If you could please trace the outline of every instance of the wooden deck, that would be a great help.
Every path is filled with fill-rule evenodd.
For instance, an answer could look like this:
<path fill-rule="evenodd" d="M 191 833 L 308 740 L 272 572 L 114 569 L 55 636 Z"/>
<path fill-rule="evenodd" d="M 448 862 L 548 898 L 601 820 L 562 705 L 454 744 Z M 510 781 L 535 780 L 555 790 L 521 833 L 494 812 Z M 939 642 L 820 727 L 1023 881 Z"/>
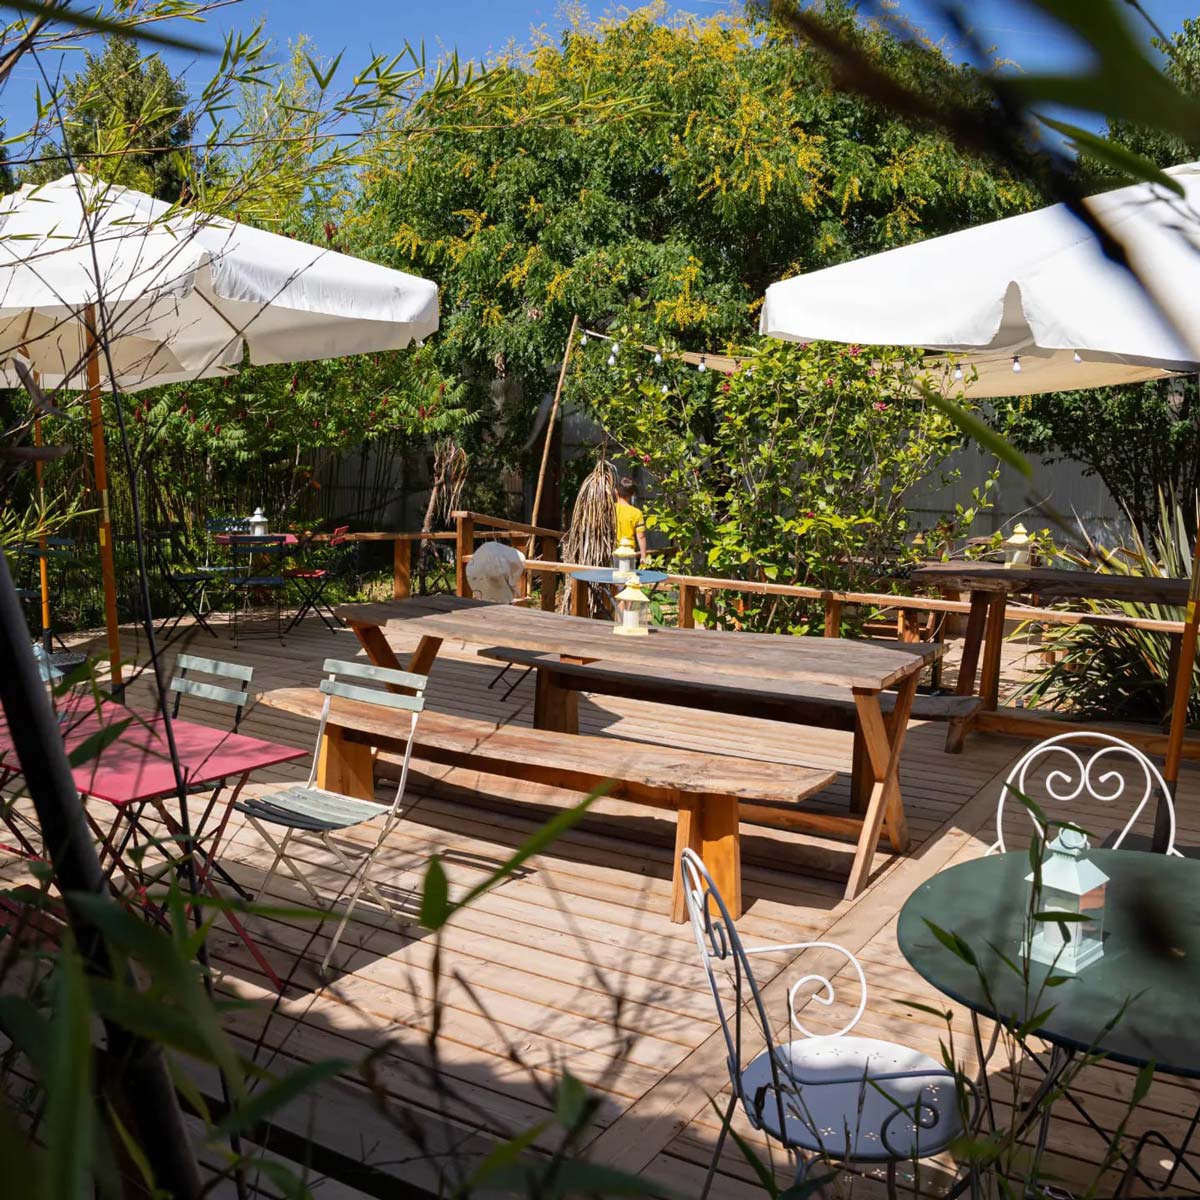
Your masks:
<path fill-rule="evenodd" d="M 320 1058 L 377 1052 L 371 1077 L 345 1076 L 290 1112 L 271 1152 L 311 1164 L 317 1195 L 330 1198 L 406 1195 L 409 1186 L 445 1193 L 461 1180 L 454 1167 L 553 1115 L 555 1085 L 566 1069 L 590 1086 L 599 1100 L 585 1146 L 590 1159 L 662 1180 L 680 1194 L 698 1194 L 719 1126 L 710 1098 L 728 1098 L 725 1051 L 690 930 L 668 922 L 673 824 L 645 809 L 602 800 L 584 822 L 451 922 L 437 960 L 432 939 L 415 926 L 399 931 L 365 904 L 340 949 L 344 970 L 325 985 L 315 971 L 326 947 L 322 927 L 297 919 L 252 919 L 253 934 L 289 986 L 279 1004 L 240 942 L 218 929 L 211 946 L 224 993 L 258 1002 L 228 1015 L 245 1051 L 277 1069 Z M 746 913 L 738 925 L 747 942 L 832 939 L 862 957 L 871 998 L 860 1029 L 937 1052 L 942 1026 L 904 1001 L 947 1006 L 905 963 L 895 944 L 895 914 L 914 887 L 944 866 L 981 854 L 990 841 L 1001 777 L 1027 743 L 973 735 L 961 756 L 943 753 L 944 728 L 914 724 L 903 753 L 902 784 L 914 847 L 903 859 L 880 850 L 870 887 L 853 903 L 840 898 L 853 847 L 772 830 L 751 828 L 744 840 Z M 394 889 L 417 889 L 430 856 L 441 853 L 455 895 L 487 876 L 553 811 L 576 797 L 504 780 L 430 768 L 414 778 L 413 805 L 386 848 Z M 839 782 L 814 802 L 832 812 L 846 811 L 851 735 L 607 698 L 583 697 L 581 731 L 837 769 Z M 197 631 L 170 647 L 253 665 L 253 691 L 315 682 L 325 657 L 356 657 L 357 642 L 309 620 L 282 647 L 273 640 L 216 641 Z M 527 724 L 532 712 L 532 677 L 503 702 L 507 682 L 488 689 L 497 667 L 447 641 L 432 673 L 430 703 L 438 711 Z M 1064 1107 L 1051 1127 L 1050 1159 L 1071 1186 L 1088 1181 L 1104 1146 Z M 1130 1128 L 1150 1122 L 1177 1133 L 1200 1099 L 1195 1085 L 1157 1082 Z M 1085 1084 L 1094 1117 L 1114 1125 L 1134 1075 L 1123 1067 L 1092 1068 Z M 310 745 L 316 729 L 299 717 L 255 704 L 242 730 L 294 745 Z M 238 827 L 222 859 L 243 882 L 255 887 L 271 857 L 249 827 Z M 728 1141 L 712 1195 L 748 1198 L 763 1190 L 738 1148 Z M 1200 845 L 1200 774 L 1184 767 L 1179 840 Z M 773 1014 L 782 1017 L 789 955 L 760 963 Z M 312 858 L 311 879 L 332 896 L 346 884 L 336 863 Z M 273 885 L 273 900 L 297 905 L 304 894 L 284 877 Z M 304 763 L 265 773 L 259 784 L 304 776 Z M 435 1059 L 429 1043 L 433 997 L 442 1000 Z M 133 703 L 149 703 L 149 680 L 144 674 L 129 691 Z M 736 1128 L 765 1155 L 768 1146 L 738 1115 Z M 955 1018 L 958 1050 L 967 1051 L 969 1022 Z M 883 1194 L 881 1180 L 858 1180 L 858 1195 Z M 1114 818 L 1100 808 L 1088 814 L 1098 832 Z M 536 1141 L 549 1150 L 557 1140 L 552 1124 Z M 923 1178 L 923 1192 L 938 1192 L 937 1171 Z M 197 703 L 185 715 L 219 720 Z"/>

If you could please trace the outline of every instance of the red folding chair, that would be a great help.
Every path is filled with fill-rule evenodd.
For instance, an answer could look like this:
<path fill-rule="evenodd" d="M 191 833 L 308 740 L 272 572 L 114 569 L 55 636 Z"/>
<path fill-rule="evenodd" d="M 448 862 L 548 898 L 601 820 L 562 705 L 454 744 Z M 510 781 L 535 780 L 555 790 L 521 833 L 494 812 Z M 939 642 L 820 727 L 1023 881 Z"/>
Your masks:
<path fill-rule="evenodd" d="M 336 569 L 336 563 L 348 547 L 346 536 L 349 532 L 349 525 L 336 527 L 327 544 L 333 559 L 327 567 L 302 567 L 290 569 L 284 572 L 284 577 L 295 584 L 300 594 L 301 604 L 284 633 L 288 633 L 310 612 L 315 612 L 330 631 L 336 633 L 345 624 L 323 597 L 328 584 L 341 572 Z"/>

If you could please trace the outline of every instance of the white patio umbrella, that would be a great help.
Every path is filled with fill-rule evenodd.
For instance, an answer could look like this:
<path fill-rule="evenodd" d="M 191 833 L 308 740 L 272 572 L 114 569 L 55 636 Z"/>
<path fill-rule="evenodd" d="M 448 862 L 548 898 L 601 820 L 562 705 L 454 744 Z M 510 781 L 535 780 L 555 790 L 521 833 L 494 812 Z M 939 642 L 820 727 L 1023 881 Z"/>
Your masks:
<path fill-rule="evenodd" d="M 1132 382 L 1200 369 L 1200 201 L 1200 162 L 1170 169 L 1186 193 L 1182 199 L 1157 184 L 1139 184 L 1094 196 L 1085 202 L 1118 239 L 1173 319 L 1168 320 L 1124 269 L 1106 257 L 1093 233 L 1062 204 L 932 239 L 776 283 L 768 288 L 759 326 L 763 334 L 792 341 L 827 340 L 868 345 L 913 346 L 956 353 L 968 382 L 974 365 L 979 375 L 966 394 L 977 398 L 1049 392 Z"/>
<path fill-rule="evenodd" d="M 246 361 L 259 364 L 313 360 L 402 348 L 438 329 L 438 288 L 430 281 L 258 229 L 171 206 L 139 193 L 79 175 L 22 189 L 0 200 L 0 386 L 19 386 L 14 360 L 20 357 L 47 389 L 80 389 L 90 393 L 100 519 L 100 546 L 113 681 L 120 682 L 114 575 L 100 395 L 110 383 L 125 391 L 229 374 Z"/>
<path fill-rule="evenodd" d="M 759 326 L 763 334 L 794 341 L 829 340 L 867 345 L 923 347 L 931 351 L 934 366 L 956 379 L 937 352 L 959 352 L 967 395 L 980 398 L 1071 390 L 1125 383 L 1200 370 L 1200 163 L 1192 162 L 1168 170 L 1184 189 L 1182 198 L 1159 184 L 1143 183 L 1094 196 L 1084 202 L 1122 246 L 1153 299 L 1125 269 L 1107 258 L 1093 232 L 1061 204 L 779 282 L 768 288 Z M 1177 670 L 1164 776 L 1176 790 L 1192 671 Z M 1200 535 L 1193 555 L 1191 592 L 1181 644 L 1180 664 L 1194 663 L 1200 624 Z M 970 365 L 978 370 L 978 380 L 970 384 Z"/>

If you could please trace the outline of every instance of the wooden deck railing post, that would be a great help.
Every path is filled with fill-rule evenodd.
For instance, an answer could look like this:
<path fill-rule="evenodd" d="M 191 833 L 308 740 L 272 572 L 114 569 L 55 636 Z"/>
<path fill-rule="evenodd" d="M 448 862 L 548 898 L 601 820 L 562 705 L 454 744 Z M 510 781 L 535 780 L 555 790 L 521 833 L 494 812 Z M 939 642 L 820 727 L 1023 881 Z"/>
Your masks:
<path fill-rule="evenodd" d="M 695 628 L 694 612 L 697 590 L 694 585 L 681 584 L 679 588 L 678 619 L 678 628 Z"/>
<path fill-rule="evenodd" d="M 577 579 L 573 574 L 570 579 L 570 610 L 572 616 L 588 616 L 588 611 L 588 586 L 585 581 Z"/>
<path fill-rule="evenodd" d="M 840 636 L 843 605 L 842 601 L 834 597 L 828 597 L 825 601 L 824 626 L 824 637 L 829 638 L 836 638 Z"/>
<path fill-rule="evenodd" d="M 558 576 L 556 572 L 550 571 L 540 572 L 541 602 L 542 611 L 555 611 L 557 604 L 557 594 Z M 556 538 L 545 536 L 541 538 L 540 549 L 540 554 L 543 561 L 558 561 L 558 542 Z"/>
<path fill-rule="evenodd" d="M 902 608 L 898 611 L 897 620 L 897 637 L 900 642 L 920 642 L 920 632 L 918 614 L 914 609 Z"/>
<path fill-rule="evenodd" d="M 456 593 L 461 597 L 471 597 L 471 591 L 466 574 L 467 562 L 473 551 L 475 532 L 474 520 L 471 516 L 463 514 L 456 517 Z"/>
<path fill-rule="evenodd" d="M 407 599 L 411 594 L 411 576 L 412 542 L 404 537 L 397 537 L 393 544 L 393 599 Z"/>

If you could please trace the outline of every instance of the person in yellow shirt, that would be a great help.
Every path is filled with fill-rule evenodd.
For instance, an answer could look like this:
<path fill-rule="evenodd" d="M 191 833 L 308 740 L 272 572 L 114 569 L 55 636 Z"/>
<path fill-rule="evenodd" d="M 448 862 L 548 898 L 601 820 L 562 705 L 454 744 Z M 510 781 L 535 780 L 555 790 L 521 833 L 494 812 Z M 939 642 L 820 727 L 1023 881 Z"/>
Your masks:
<path fill-rule="evenodd" d="M 639 552 L 639 559 L 644 561 L 648 553 L 645 519 L 642 510 L 634 505 L 633 501 L 636 497 L 636 486 L 631 478 L 623 476 L 615 486 L 616 504 L 616 536 L 618 544 L 623 540 L 628 540 L 636 545 Z"/>

